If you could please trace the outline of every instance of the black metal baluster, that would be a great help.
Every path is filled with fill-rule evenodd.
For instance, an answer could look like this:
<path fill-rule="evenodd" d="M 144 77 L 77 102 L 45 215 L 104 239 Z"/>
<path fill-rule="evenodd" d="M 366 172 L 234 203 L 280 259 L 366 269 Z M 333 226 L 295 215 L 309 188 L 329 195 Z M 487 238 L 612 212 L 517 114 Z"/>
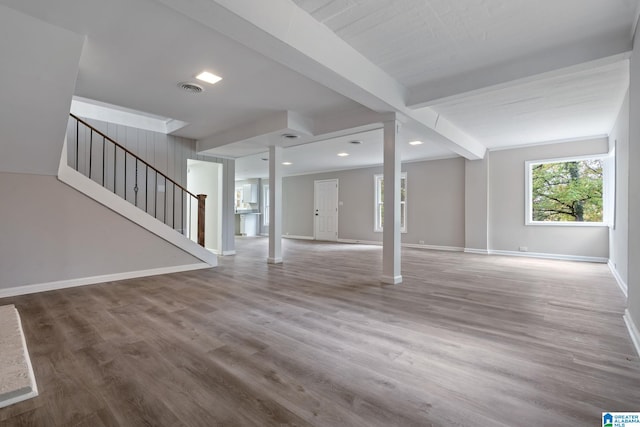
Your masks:
<path fill-rule="evenodd" d="M 102 185 L 104 187 L 106 187 L 106 182 L 105 184 L 106 178 L 105 160 L 106 154 L 106 140 L 103 135 L 103 145 L 102 164 L 102 172 L 103 170 Z"/>
<path fill-rule="evenodd" d="M 127 153 L 128 152 L 124 151 L 124 199 L 127 200 Z"/>
<path fill-rule="evenodd" d="M 93 130 L 90 129 L 90 141 L 89 160 L 89 177 L 91 180 L 92 174 L 92 146 L 93 134 Z"/>
<path fill-rule="evenodd" d="M 167 222 L 166 216 L 167 200 L 166 194 L 167 188 L 166 190 L 167 179 L 168 178 L 164 177 L 164 192 L 163 203 L 164 207 L 163 222 L 168 225 Z"/>
<path fill-rule="evenodd" d="M 135 206 L 137 207 L 138 199 L 138 160 L 136 156 L 135 161 L 135 174 L 134 197 Z"/>
<path fill-rule="evenodd" d="M 183 207 L 184 201 L 184 189 L 181 188 L 181 224 L 180 222 L 181 228 L 181 234 L 185 235 L 184 230 L 184 217 L 183 219 L 184 211 L 184 205 Z"/>
<path fill-rule="evenodd" d="M 148 173 L 149 165 L 145 166 L 145 212 L 148 213 Z"/>
<path fill-rule="evenodd" d="M 191 220 L 193 215 L 192 214 L 192 198 L 193 197 L 189 196 L 189 211 L 188 220 L 189 224 L 188 231 L 188 238 L 191 239 L 192 233 L 192 220 Z"/>
<path fill-rule="evenodd" d="M 113 190 L 114 194 L 117 194 L 116 182 L 117 168 L 117 147 L 115 143 L 114 144 L 114 164 L 113 183 L 114 181 Z"/>
<path fill-rule="evenodd" d="M 175 183 L 172 182 L 173 185 L 172 190 L 172 227 L 175 231 Z"/>
<path fill-rule="evenodd" d="M 157 204 L 158 188 L 157 179 L 158 175 L 158 171 L 156 169 L 155 171 L 155 177 L 154 184 L 155 188 L 154 193 L 154 218 L 158 219 L 157 218 Z"/>
<path fill-rule="evenodd" d="M 76 162 L 75 160 L 76 171 L 80 170 L 79 169 L 79 164 L 78 166 L 79 160 L 79 122 L 76 118 Z"/>

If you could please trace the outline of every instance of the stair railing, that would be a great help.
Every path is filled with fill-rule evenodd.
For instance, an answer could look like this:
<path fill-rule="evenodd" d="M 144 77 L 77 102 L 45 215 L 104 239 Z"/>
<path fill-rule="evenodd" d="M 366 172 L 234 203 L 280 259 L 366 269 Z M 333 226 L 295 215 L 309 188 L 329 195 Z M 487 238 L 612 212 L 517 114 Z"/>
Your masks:
<path fill-rule="evenodd" d="M 75 137 L 75 143 L 68 144 L 69 150 L 73 152 L 67 158 L 75 161 L 72 167 L 79 172 L 153 216 L 187 237 L 192 238 L 193 229 L 197 228 L 197 243 L 204 247 L 205 219 L 205 194 L 194 194 L 125 147 L 74 114 L 69 113 L 74 122 L 69 130 Z M 197 203 L 197 210 L 191 210 L 194 199 Z M 196 217 L 196 227 L 191 226 Z M 176 204 L 176 192 L 180 195 Z M 171 196 L 166 190 L 171 187 Z M 187 218 L 185 222 L 185 210 Z"/>

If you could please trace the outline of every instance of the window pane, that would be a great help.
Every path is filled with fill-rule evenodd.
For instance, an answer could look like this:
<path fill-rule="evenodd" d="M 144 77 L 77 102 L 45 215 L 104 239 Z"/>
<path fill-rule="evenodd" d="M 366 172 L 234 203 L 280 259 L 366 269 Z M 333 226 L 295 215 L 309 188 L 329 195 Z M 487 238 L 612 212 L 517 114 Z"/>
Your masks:
<path fill-rule="evenodd" d="M 405 220 L 406 212 L 405 207 L 406 209 L 406 204 L 403 202 L 402 201 L 400 206 L 401 210 L 400 218 L 401 222 L 401 229 L 404 230 L 405 230 Z"/>
<path fill-rule="evenodd" d="M 531 195 L 532 221 L 591 222 L 603 222 L 603 173 L 602 160 L 598 159 L 537 164 L 531 167 L 531 180 L 532 186 Z"/>

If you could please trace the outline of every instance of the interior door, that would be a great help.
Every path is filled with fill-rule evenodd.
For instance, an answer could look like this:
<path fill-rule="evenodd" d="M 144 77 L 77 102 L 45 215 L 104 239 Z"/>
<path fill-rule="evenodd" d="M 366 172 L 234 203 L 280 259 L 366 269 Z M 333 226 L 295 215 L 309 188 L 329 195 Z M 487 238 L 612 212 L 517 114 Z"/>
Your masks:
<path fill-rule="evenodd" d="M 322 180 L 314 182 L 314 238 L 317 240 L 332 241 L 337 241 L 338 237 L 338 179 Z"/>

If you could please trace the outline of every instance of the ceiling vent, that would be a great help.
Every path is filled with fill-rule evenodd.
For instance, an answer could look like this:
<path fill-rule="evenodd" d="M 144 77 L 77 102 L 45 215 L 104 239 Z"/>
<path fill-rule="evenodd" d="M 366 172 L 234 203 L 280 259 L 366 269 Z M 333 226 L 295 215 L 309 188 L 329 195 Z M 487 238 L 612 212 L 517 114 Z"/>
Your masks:
<path fill-rule="evenodd" d="M 197 84 L 189 82 L 178 82 L 178 87 L 187 92 L 196 94 L 204 91 L 203 87 Z"/>

